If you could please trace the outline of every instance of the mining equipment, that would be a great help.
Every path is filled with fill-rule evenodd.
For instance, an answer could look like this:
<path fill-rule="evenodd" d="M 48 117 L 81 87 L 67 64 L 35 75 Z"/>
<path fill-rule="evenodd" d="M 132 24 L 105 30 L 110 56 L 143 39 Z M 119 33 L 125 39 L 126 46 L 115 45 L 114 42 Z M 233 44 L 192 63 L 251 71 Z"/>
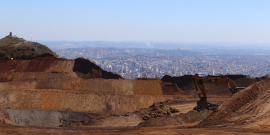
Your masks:
<path fill-rule="evenodd" d="M 203 83 L 219 83 L 227 85 L 232 94 L 236 93 L 240 91 L 246 87 L 237 87 L 237 85 L 230 79 L 226 76 L 221 75 L 219 76 L 207 76 L 201 77 L 197 74 L 195 74 L 192 78 L 197 92 L 199 87 L 201 93 L 198 93 L 198 95 L 200 99 L 196 104 L 202 108 L 208 108 L 207 98 L 205 90 Z"/>

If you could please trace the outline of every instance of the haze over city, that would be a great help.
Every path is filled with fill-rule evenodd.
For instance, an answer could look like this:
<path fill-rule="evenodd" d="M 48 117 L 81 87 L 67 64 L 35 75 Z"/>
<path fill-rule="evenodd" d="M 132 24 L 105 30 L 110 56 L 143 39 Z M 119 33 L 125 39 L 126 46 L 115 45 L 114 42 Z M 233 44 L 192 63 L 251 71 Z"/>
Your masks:
<path fill-rule="evenodd" d="M 99 65 L 102 69 L 119 74 L 125 78 L 134 79 L 142 77 L 155 78 L 161 78 L 167 74 L 173 76 L 179 76 L 198 73 L 207 75 L 226 74 L 242 74 L 257 77 L 270 73 L 270 60 L 269 56 L 270 46 L 270 40 L 269 36 L 270 30 L 270 8 L 269 10 L 270 1 L 264 0 L 253 1 L 253 0 L 200 1 L 196 0 L 185 1 L 175 0 L 165 1 L 159 0 L 137 1 L 123 1 L 119 0 L 111 1 L 107 0 L 97 1 L 86 0 L 74 1 L 56 0 L 41 1 L 27 0 L 25 1 L 13 0 L 11 1 L 1 1 L 0 9 L 2 18 L 0 36 L 5 37 L 10 31 L 16 36 L 27 40 L 41 43 L 47 46 L 54 51 L 61 57 L 71 59 L 75 59 L 81 57 L 87 58 Z"/>

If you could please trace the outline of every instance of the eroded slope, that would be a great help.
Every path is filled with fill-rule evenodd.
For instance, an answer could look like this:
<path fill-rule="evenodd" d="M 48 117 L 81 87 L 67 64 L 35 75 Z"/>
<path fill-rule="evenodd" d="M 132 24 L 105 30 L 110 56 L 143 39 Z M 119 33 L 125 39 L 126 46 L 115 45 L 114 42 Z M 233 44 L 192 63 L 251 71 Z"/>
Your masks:
<path fill-rule="evenodd" d="M 234 95 L 220 106 L 213 114 L 197 126 L 199 127 L 219 126 L 242 127 L 248 127 L 264 125 L 270 125 L 270 79 L 266 79 L 266 80 L 261 81 L 254 84 Z"/>

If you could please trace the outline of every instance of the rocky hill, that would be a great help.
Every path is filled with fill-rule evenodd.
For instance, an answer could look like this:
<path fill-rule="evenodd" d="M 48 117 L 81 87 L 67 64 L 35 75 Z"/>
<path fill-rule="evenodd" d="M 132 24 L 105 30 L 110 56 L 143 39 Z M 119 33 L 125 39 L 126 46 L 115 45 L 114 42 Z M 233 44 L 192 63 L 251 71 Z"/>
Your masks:
<path fill-rule="evenodd" d="M 9 58 L 18 59 L 31 59 L 36 57 L 45 53 L 49 53 L 55 56 L 56 57 L 58 57 L 59 56 L 46 46 L 39 43 L 30 41 L 26 41 L 25 39 L 10 35 L 0 39 L 0 59 L 11 59 Z"/>

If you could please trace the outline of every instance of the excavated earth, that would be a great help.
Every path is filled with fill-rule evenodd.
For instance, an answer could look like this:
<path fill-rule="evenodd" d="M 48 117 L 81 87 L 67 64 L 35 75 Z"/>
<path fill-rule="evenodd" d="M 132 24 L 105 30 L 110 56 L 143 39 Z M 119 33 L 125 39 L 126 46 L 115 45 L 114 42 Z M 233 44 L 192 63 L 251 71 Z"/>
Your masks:
<path fill-rule="evenodd" d="M 171 126 L 187 124 L 195 123 L 200 122 L 206 118 L 212 113 L 215 108 L 219 106 L 220 105 L 214 104 L 211 105 L 216 107 L 209 109 L 202 109 L 196 106 L 194 109 L 186 113 L 182 113 L 178 114 L 179 113 L 176 113 L 181 111 L 173 107 L 170 107 L 162 102 L 161 102 L 158 104 L 156 103 L 151 106 L 147 109 L 141 109 L 137 114 L 143 118 L 143 120 L 147 120 L 143 122 L 142 122 L 137 126 L 140 127 L 154 127 Z"/>
<path fill-rule="evenodd" d="M 124 79 L 120 76 L 103 70 L 98 66 L 88 60 L 81 58 L 74 60 L 61 59 L 51 56 L 47 57 L 39 57 L 35 59 L 25 60 L 0 60 L 0 110 L 2 113 L 1 117 L 3 121 L 8 121 L 14 125 L 56 126 L 65 126 L 73 123 L 90 121 L 92 119 L 103 118 L 115 115 L 117 116 L 136 111 L 150 106 L 154 103 L 164 101 L 168 99 L 174 99 L 189 100 L 193 96 L 179 89 L 177 85 L 156 79 L 148 80 L 130 80 Z M 78 118 L 73 118 L 75 112 L 79 114 Z"/>
<path fill-rule="evenodd" d="M 147 134 L 146 130 L 151 131 L 148 127 L 156 127 L 159 132 L 149 132 L 149 134 L 170 133 L 165 131 L 160 127 L 176 126 L 167 130 L 175 133 L 188 132 L 183 130 L 177 130 L 179 126 L 186 127 L 193 127 L 195 132 L 199 128 L 203 129 L 210 128 L 217 129 L 221 127 L 247 128 L 256 127 L 256 129 L 270 125 L 268 118 L 270 105 L 269 84 L 270 80 L 264 77 L 255 79 L 240 75 L 227 75 L 240 87 L 248 87 L 233 96 L 226 85 L 210 83 L 205 83 L 205 87 L 211 107 L 208 109 L 201 109 L 195 106 L 198 99 L 191 75 L 176 77 L 165 76 L 161 79 L 141 79 L 133 80 L 125 79 L 118 75 L 103 70 L 98 66 L 88 60 L 81 58 L 74 60 L 61 59 L 49 56 L 50 57 L 39 57 L 35 59 L 25 60 L 0 60 L 0 129 L 6 133 L 13 133 L 24 134 L 33 133 L 40 134 L 49 132 L 42 130 L 37 130 L 33 127 L 28 126 L 37 126 L 62 127 L 62 129 L 56 129 L 50 128 L 55 135 L 67 131 L 64 127 L 70 127 L 71 132 L 65 132 L 68 134 L 74 134 L 90 132 L 100 134 L 104 134 L 112 132 L 119 133 L 132 133 Z M 30 132 L 23 132 L 17 126 L 23 126 Z M 1 126 L 6 126 L 13 125 L 13 127 L 3 129 Z"/>
<path fill-rule="evenodd" d="M 178 77 L 172 77 L 168 75 L 165 75 L 162 79 L 163 82 L 168 82 L 177 85 L 180 90 L 181 88 L 181 90 L 197 97 L 197 93 L 198 93 L 195 88 L 192 79 L 192 75 L 186 75 Z M 204 83 L 205 88 L 207 96 L 207 97 L 212 98 L 222 97 L 226 97 L 228 98 L 232 96 L 232 94 L 226 85 L 222 84 L 214 83 Z M 249 78 L 243 75 L 227 75 L 227 77 L 234 81 L 237 86 L 240 87 L 247 87 L 256 82 L 257 81 L 265 79 L 266 78 L 259 78 L 253 79 L 255 78 Z"/>
<path fill-rule="evenodd" d="M 206 119 L 198 125 L 196 126 L 199 127 L 221 127 L 219 126 L 226 127 L 258 127 L 269 126 L 270 124 L 270 79 L 267 79 L 262 81 L 258 82 L 235 94 L 229 99 L 222 104 L 219 108 Z"/>

